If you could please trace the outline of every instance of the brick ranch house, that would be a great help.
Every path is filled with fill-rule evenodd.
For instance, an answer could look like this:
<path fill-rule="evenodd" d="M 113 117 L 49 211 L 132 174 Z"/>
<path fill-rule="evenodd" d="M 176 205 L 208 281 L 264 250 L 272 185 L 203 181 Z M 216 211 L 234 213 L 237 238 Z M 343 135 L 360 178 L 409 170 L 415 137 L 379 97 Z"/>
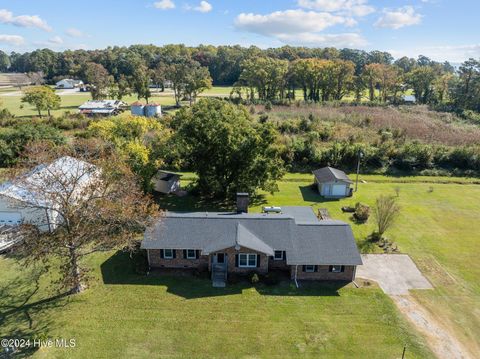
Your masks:
<path fill-rule="evenodd" d="M 224 286 L 229 273 L 248 274 L 255 272 L 265 274 L 272 270 L 288 270 L 292 280 L 318 280 L 351 281 L 355 278 L 356 266 L 363 264 L 350 227 L 346 222 L 335 220 L 318 220 L 310 206 L 282 207 L 281 213 L 247 213 L 248 199 L 237 197 L 237 212 L 222 212 L 218 213 L 206 212 L 169 212 L 156 224 L 146 232 L 141 247 L 147 251 L 148 260 L 150 268 L 180 268 L 211 271 L 214 286 Z"/>

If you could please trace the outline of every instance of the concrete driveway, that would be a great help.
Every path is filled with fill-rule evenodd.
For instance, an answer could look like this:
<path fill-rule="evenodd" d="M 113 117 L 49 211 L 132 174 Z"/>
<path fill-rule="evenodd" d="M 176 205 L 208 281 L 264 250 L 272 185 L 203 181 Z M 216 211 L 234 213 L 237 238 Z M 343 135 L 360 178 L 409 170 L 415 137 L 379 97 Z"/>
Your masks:
<path fill-rule="evenodd" d="M 408 255 L 402 254 L 362 254 L 363 265 L 357 267 L 357 277 L 376 281 L 386 294 L 395 295 L 406 295 L 410 289 L 431 289 L 433 288 L 429 281 L 424 277 L 415 264 Z"/>

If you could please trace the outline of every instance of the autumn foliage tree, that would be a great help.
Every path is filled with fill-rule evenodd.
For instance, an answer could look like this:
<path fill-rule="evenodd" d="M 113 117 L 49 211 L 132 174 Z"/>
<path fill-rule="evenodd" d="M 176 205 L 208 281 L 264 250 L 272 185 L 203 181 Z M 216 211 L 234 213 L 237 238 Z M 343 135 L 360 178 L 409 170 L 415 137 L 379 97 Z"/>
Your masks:
<path fill-rule="evenodd" d="M 49 223 L 38 223 L 22 225 L 20 232 L 24 240 L 17 250 L 25 256 L 27 263 L 39 263 L 49 264 L 53 258 L 60 263 L 60 284 L 74 294 L 84 289 L 88 281 L 87 269 L 84 264 L 84 258 L 95 252 L 126 248 L 134 249 L 145 229 L 159 214 L 156 206 L 149 197 L 145 196 L 137 183 L 137 179 L 126 165 L 101 143 L 78 142 L 64 147 L 41 145 L 31 146 L 21 161 L 17 170 L 38 173 L 33 181 L 29 176 L 15 176 L 12 180 L 16 186 L 27 193 L 35 193 L 36 200 L 24 203 L 25 208 L 32 211 L 44 211 L 50 214 L 45 220 Z M 45 227 L 51 230 L 40 230 Z M 53 164 L 45 167 L 44 164 Z"/>

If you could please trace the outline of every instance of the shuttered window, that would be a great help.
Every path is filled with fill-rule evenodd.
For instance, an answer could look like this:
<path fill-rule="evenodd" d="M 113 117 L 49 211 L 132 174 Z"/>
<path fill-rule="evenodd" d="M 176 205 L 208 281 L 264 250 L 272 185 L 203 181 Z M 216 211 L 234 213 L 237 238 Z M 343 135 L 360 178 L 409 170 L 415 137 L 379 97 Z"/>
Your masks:
<path fill-rule="evenodd" d="M 163 250 L 164 256 L 164 258 L 167 259 L 173 259 L 173 250 L 171 249 L 165 249 Z"/>
<path fill-rule="evenodd" d="M 241 267 L 256 267 L 257 265 L 257 255 L 255 254 L 250 254 L 240 253 L 238 256 L 238 266 Z"/>

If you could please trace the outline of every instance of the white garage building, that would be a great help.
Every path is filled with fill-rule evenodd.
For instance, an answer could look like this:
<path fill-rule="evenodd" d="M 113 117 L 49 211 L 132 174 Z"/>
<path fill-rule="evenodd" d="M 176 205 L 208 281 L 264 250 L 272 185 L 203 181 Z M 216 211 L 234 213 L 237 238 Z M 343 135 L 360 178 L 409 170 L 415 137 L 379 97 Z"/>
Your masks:
<path fill-rule="evenodd" d="M 320 194 L 321 195 L 327 198 L 341 198 L 348 197 L 352 195 L 352 190 L 350 187 L 353 182 L 349 178 L 343 171 L 330 167 L 325 167 L 316 170 L 312 172 L 314 176 L 314 182 L 316 185 Z"/>
<path fill-rule="evenodd" d="M 58 211 L 56 210 L 59 196 L 54 195 L 56 189 L 63 190 L 68 183 L 73 183 L 70 178 L 75 179 L 75 186 L 74 190 L 79 190 L 91 182 L 97 170 L 95 166 L 86 162 L 67 156 L 58 159 L 48 165 L 40 165 L 28 173 L 9 182 L 3 183 L 0 187 L 0 228 L 13 227 L 23 224 L 31 224 L 36 226 L 42 231 L 51 231 L 55 229 L 60 221 L 60 217 Z M 39 187 L 46 190 L 38 191 Z"/>

